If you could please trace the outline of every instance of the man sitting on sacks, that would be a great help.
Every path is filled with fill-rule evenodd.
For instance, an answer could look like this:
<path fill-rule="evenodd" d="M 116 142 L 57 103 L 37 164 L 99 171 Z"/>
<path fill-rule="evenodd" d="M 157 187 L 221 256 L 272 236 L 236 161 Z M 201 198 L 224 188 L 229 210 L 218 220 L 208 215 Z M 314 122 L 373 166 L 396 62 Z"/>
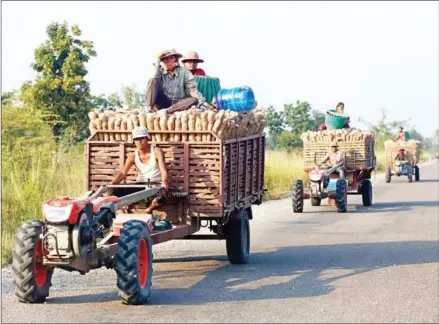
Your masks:
<path fill-rule="evenodd" d="M 198 53 L 194 51 L 190 51 L 186 53 L 181 61 L 188 70 L 194 75 L 200 76 L 204 76 L 206 75 L 204 70 L 199 68 L 198 67 L 198 63 L 202 63 L 205 61 L 201 59 L 200 60 Z"/>
<path fill-rule="evenodd" d="M 336 107 L 336 111 L 342 114 L 344 114 L 344 104 L 343 102 L 339 102 Z M 326 130 L 327 128 L 327 127 L 324 121 L 319 127 L 318 129 L 321 130 Z M 347 129 L 350 128 L 349 122 L 349 118 L 348 118 L 344 127 L 345 128 Z"/>
<path fill-rule="evenodd" d="M 344 179 L 344 172 L 345 154 L 341 151 L 338 149 L 338 145 L 337 141 L 333 141 L 332 143 L 331 141 L 331 151 L 327 153 L 318 166 L 320 166 L 325 163 L 329 161 L 330 165 L 330 168 L 336 167 L 334 171 L 339 173 L 340 179 Z"/>
<path fill-rule="evenodd" d="M 400 126 L 398 130 L 398 132 L 394 138 L 393 137 L 393 141 L 395 141 L 400 140 L 405 141 L 407 140 L 405 132 L 402 126 Z"/>
<path fill-rule="evenodd" d="M 138 171 L 136 184 L 145 184 L 149 181 L 152 182 L 161 183 L 162 190 L 160 191 L 159 196 L 152 200 L 146 210 L 146 213 L 151 214 L 153 210 L 166 200 L 166 195 L 168 188 L 168 176 L 165 164 L 164 155 L 163 151 L 159 147 L 154 147 L 147 141 L 150 140 L 150 135 L 145 127 L 137 127 L 132 131 L 132 135 L 136 148 L 135 152 L 129 154 L 125 163 L 125 164 L 115 176 L 110 184 L 118 184 L 124 179 L 125 179 L 132 166 L 135 165 Z M 114 193 L 118 196 L 127 195 L 143 189 L 131 188 L 115 188 Z M 151 185 L 151 187 L 157 187 L 161 185 Z"/>
<path fill-rule="evenodd" d="M 159 52 L 155 66 L 154 77 L 149 80 L 146 93 L 145 103 L 147 112 L 158 111 L 163 111 L 170 113 L 186 110 L 193 106 L 200 108 L 214 109 L 205 100 L 202 94 L 198 91 L 195 79 L 192 73 L 184 67 L 179 65 L 178 60 L 183 56 L 174 49 Z"/>

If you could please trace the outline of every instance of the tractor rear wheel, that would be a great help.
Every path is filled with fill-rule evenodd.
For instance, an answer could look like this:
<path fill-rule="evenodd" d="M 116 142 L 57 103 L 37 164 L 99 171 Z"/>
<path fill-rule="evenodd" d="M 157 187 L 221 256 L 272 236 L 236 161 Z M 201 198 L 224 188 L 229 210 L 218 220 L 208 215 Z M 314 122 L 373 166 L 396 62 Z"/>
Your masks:
<path fill-rule="evenodd" d="M 236 211 L 230 215 L 230 219 L 226 225 L 226 229 L 225 233 L 226 239 L 226 247 L 228 259 L 230 263 L 235 264 L 245 264 L 248 262 L 250 253 L 250 236 L 249 215 L 247 209 L 241 209 L 238 211 Z"/>
<path fill-rule="evenodd" d="M 390 166 L 388 166 L 386 170 L 385 177 L 386 183 L 390 183 L 391 181 L 392 172 Z"/>
<path fill-rule="evenodd" d="M 121 234 L 118 243 L 118 249 L 115 258 L 115 270 L 117 274 L 117 285 L 121 297 L 124 304 L 133 305 L 145 304 L 149 300 L 151 293 L 153 266 L 152 242 L 148 226 L 144 222 L 132 220 L 126 222 L 121 230 Z"/>
<path fill-rule="evenodd" d="M 338 212 L 345 213 L 347 210 L 347 192 L 346 181 L 342 179 L 338 179 L 336 183 L 336 199 L 335 201 Z"/>
<path fill-rule="evenodd" d="M 303 211 L 304 202 L 303 195 L 303 184 L 302 180 L 295 180 L 292 186 L 292 200 L 293 212 L 296 213 L 302 213 Z"/>
<path fill-rule="evenodd" d="M 370 180 L 368 179 L 367 179 L 363 181 L 362 186 L 361 192 L 362 196 L 362 200 L 363 206 L 371 206 L 372 204 L 373 197 L 372 184 Z"/>
<path fill-rule="evenodd" d="M 13 281 L 15 288 L 15 294 L 18 298 L 20 302 L 31 303 L 43 303 L 49 295 L 49 290 L 51 286 L 51 281 L 53 269 L 42 265 L 44 255 L 42 238 L 40 237 L 43 232 L 43 223 L 39 221 L 28 221 L 23 223 L 16 233 L 15 238 L 15 245 L 13 251 L 12 263 Z"/>

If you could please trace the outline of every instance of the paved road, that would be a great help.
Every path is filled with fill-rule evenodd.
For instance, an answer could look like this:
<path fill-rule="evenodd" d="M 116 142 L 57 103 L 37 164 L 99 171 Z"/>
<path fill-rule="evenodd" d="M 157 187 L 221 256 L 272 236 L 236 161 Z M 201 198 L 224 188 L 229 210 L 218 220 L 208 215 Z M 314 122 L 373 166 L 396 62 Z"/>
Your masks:
<path fill-rule="evenodd" d="M 352 212 L 345 214 L 334 213 L 332 208 L 307 206 L 304 214 L 293 214 L 289 199 L 270 202 L 254 208 L 255 218 L 251 223 L 252 237 L 252 253 L 250 263 L 243 266 L 232 266 L 226 261 L 224 241 L 175 241 L 154 247 L 155 257 L 152 300 L 148 306 L 126 306 L 121 304 L 115 286 L 115 273 L 110 270 L 99 270 L 85 276 L 58 271 L 55 275 L 50 298 L 44 305 L 27 305 L 18 303 L 12 296 L 10 273 L 7 269 L 2 275 L 2 322 L 167 322 L 358 322 L 439 322 L 439 264 L 438 231 L 439 164 L 435 163 L 421 167 L 421 182 L 409 184 L 405 179 L 397 179 L 386 185 L 381 174 L 374 181 L 374 207 L 362 208 L 360 196 L 349 196 Z"/>

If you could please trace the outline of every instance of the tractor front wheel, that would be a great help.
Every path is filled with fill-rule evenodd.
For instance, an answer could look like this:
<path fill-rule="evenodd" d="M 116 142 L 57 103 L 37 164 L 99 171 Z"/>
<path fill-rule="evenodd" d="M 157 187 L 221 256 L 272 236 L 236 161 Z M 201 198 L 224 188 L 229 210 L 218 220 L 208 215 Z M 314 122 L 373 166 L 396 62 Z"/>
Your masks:
<path fill-rule="evenodd" d="M 336 183 L 336 201 L 335 201 L 338 212 L 343 213 L 347 212 L 347 192 L 346 181 L 342 179 L 338 179 Z"/>
<path fill-rule="evenodd" d="M 126 222 L 122 228 L 120 237 L 118 241 L 118 249 L 115 258 L 115 270 L 117 274 L 117 285 L 119 292 L 124 304 L 133 305 L 145 304 L 149 300 L 151 293 L 153 266 L 152 242 L 148 226 L 144 222 L 131 220 Z"/>
<path fill-rule="evenodd" d="M 314 206 L 320 206 L 321 204 L 321 198 L 317 197 L 311 197 L 311 205 Z"/>
<path fill-rule="evenodd" d="M 292 188 L 292 200 L 293 212 L 296 213 L 302 213 L 303 211 L 304 202 L 303 195 L 303 184 L 302 180 L 297 180 L 293 183 Z"/>
<path fill-rule="evenodd" d="M 15 294 L 18 298 L 20 302 L 29 303 L 43 303 L 49 295 L 49 290 L 51 286 L 51 281 L 53 269 L 43 265 L 44 248 L 41 236 L 43 232 L 43 223 L 39 221 L 29 221 L 22 224 L 15 234 L 15 245 L 13 251 L 12 263 L 13 281 L 15 288 Z"/>

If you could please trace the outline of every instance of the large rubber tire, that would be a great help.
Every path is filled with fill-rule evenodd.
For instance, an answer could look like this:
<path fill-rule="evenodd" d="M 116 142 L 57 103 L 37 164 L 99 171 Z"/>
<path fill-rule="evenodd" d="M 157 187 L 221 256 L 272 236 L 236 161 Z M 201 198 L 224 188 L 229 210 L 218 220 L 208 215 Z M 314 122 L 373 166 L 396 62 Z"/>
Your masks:
<path fill-rule="evenodd" d="M 303 197 L 303 184 L 302 180 L 295 180 L 292 186 L 292 202 L 293 212 L 296 213 L 302 213 L 303 211 L 304 202 Z"/>
<path fill-rule="evenodd" d="M 415 179 L 416 183 L 418 181 L 420 181 L 420 171 L 419 166 L 415 166 L 414 168 L 415 172 Z"/>
<path fill-rule="evenodd" d="M 341 179 L 338 179 L 336 183 L 336 199 L 335 201 L 337 209 L 338 212 L 343 213 L 347 212 L 347 192 L 346 181 Z"/>
<path fill-rule="evenodd" d="M 43 303 L 49 295 L 49 290 L 51 286 L 51 280 L 53 273 L 53 268 L 44 267 L 42 263 L 43 253 L 43 243 L 40 236 L 43 232 L 43 223 L 39 221 L 29 221 L 22 224 L 16 233 L 12 261 L 13 283 L 15 287 L 15 294 L 18 298 L 20 302 L 31 303 Z"/>
<path fill-rule="evenodd" d="M 311 197 L 311 205 L 314 206 L 320 206 L 321 204 L 321 198 L 315 197 Z"/>
<path fill-rule="evenodd" d="M 386 183 L 390 183 L 391 182 L 391 178 L 392 174 L 390 166 L 388 166 L 386 170 L 385 177 Z"/>
<path fill-rule="evenodd" d="M 363 206 L 370 206 L 372 205 L 373 195 L 372 184 L 370 180 L 368 179 L 367 179 L 362 182 L 362 190 L 361 188 L 362 200 Z"/>
<path fill-rule="evenodd" d="M 147 303 L 151 294 L 153 267 L 152 241 L 148 227 L 144 222 L 132 220 L 126 222 L 121 230 L 121 234 L 118 241 L 118 249 L 115 258 L 115 270 L 117 274 L 117 285 L 121 297 L 124 304 L 131 305 L 138 305 Z"/>
<path fill-rule="evenodd" d="M 226 247 L 228 259 L 231 264 L 245 264 L 248 262 L 250 253 L 250 233 L 249 218 L 247 209 L 241 209 L 238 211 L 236 211 L 234 215 L 230 215 L 230 218 L 226 226 Z"/>

